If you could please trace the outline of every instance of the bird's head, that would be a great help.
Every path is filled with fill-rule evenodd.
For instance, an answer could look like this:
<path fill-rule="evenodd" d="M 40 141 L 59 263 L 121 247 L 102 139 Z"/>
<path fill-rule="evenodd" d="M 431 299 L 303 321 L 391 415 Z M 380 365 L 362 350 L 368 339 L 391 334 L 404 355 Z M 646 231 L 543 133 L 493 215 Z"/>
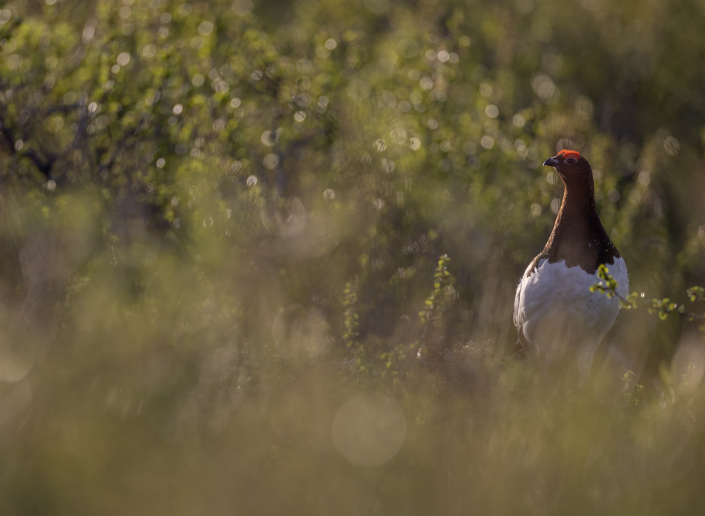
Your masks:
<path fill-rule="evenodd" d="M 563 149 L 554 157 L 550 158 L 544 162 L 543 166 L 553 166 L 556 171 L 564 182 L 584 178 L 592 178 L 592 170 L 587 160 L 576 151 Z"/>

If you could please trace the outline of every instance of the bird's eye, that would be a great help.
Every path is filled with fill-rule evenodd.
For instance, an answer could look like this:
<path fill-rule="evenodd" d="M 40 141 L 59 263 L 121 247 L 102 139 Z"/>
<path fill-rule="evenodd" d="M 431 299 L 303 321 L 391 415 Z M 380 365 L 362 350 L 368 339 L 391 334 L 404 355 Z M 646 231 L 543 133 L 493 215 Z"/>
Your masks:
<path fill-rule="evenodd" d="M 569 158 L 565 161 L 567 165 L 572 165 L 576 163 L 576 160 L 573 158 Z"/>

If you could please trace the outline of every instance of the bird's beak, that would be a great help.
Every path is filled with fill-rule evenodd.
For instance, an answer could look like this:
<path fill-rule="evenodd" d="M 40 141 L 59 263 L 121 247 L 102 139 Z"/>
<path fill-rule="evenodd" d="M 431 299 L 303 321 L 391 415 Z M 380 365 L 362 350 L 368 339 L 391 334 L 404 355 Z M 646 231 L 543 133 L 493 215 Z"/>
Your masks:
<path fill-rule="evenodd" d="M 548 159 L 543 163 L 543 166 L 551 166 L 555 167 L 558 166 L 558 161 L 557 157 L 553 157 Z"/>

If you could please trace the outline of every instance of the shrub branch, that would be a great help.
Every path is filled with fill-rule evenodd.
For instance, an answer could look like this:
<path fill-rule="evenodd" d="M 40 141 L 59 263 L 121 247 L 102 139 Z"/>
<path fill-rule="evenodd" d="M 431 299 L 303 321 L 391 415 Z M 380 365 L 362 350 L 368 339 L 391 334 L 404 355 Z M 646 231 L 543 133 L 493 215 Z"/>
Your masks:
<path fill-rule="evenodd" d="M 609 273 L 607 265 L 601 264 L 596 272 L 601 281 L 590 286 L 590 291 L 604 294 L 609 298 L 617 297 L 622 307 L 626 309 L 634 309 L 645 306 L 650 313 L 657 313 L 660 319 L 665 320 L 668 316 L 685 318 L 690 321 L 697 320 L 705 320 L 705 315 L 697 314 L 687 310 L 685 304 L 673 302 L 668 298 L 659 299 L 655 298 L 647 299 L 644 293 L 633 292 L 624 297 L 617 292 L 618 283 Z M 693 286 L 686 291 L 688 298 L 692 302 L 705 300 L 705 288 L 698 286 Z M 701 325 L 700 330 L 705 332 L 705 325 Z"/>

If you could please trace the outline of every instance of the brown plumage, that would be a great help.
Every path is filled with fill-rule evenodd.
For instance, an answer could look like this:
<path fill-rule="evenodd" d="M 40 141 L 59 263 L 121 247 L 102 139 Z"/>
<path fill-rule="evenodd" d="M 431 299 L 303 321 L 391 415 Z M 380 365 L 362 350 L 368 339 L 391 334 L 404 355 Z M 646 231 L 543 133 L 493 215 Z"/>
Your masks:
<path fill-rule="evenodd" d="M 551 234 L 544 249 L 532 262 L 527 271 L 527 276 L 532 274 L 541 259 L 547 258 L 551 264 L 565 259 L 566 267 L 579 267 L 592 275 L 601 264 L 612 265 L 621 255 L 610 239 L 600 221 L 595 202 L 593 177 L 591 167 L 587 160 L 576 152 L 565 150 L 543 164 L 553 166 L 565 184 L 565 194 Z"/>

